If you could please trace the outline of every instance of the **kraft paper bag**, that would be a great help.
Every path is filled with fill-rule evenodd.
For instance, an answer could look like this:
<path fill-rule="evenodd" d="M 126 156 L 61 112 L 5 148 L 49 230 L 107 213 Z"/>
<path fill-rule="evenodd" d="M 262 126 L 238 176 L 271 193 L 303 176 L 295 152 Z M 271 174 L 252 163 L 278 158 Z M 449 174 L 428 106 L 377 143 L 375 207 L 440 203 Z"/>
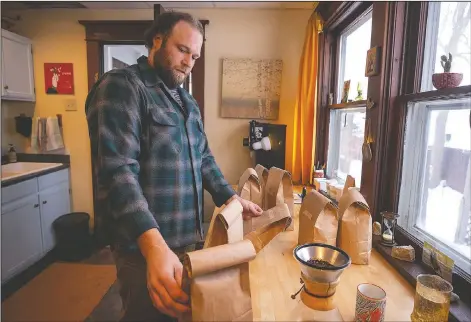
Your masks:
<path fill-rule="evenodd" d="M 298 245 L 309 243 L 322 243 L 337 246 L 338 220 L 338 209 L 336 205 L 327 198 L 315 190 L 311 190 L 304 198 L 299 214 L 299 222 Z"/>
<path fill-rule="evenodd" d="M 282 169 L 276 167 L 272 167 L 269 171 L 267 182 L 265 187 L 265 191 L 266 209 L 272 208 L 280 204 L 286 203 L 288 207 L 291 217 L 293 218 L 294 201 L 292 180 L 290 174 L 286 171 Z M 292 220 L 287 230 L 291 231 L 294 230 L 294 221 Z"/>
<path fill-rule="evenodd" d="M 277 235 L 281 232 L 285 231 L 292 221 L 287 204 L 280 204 L 268 210 L 264 211 L 262 215 L 258 217 L 253 217 L 245 222 L 250 223 L 246 226 L 250 228 L 249 232 L 244 231 L 244 239 L 251 240 L 258 254 L 276 235 Z"/>
<path fill-rule="evenodd" d="M 255 168 L 261 187 L 262 193 L 262 206 L 261 206 L 263 210 L 266 210 L 265 189 L 268 178 L 268 169 L 263 166 L 259 164 L 257 164 Z"/>
<path fill-rule="evenodd" d="M 217 214 L 213 215 L 208 230 L 203 248 L 207 248 L 239 241 L 243 239 L 243 229 L 242 214 L 243 208 L 239 201 L 234 199 L 226 206 L 221 208 Z"/>
<path fill-rule="evenodd" d="M 251 168 L 247 168 L 244 172 L 240 178 L 238 184 L 237 194 L 242 198 L 253 202 L 262 208 L 263 207 L 262 202 L 263 198 L 261 185 L 257 174 L 255 170 Z"/>
<path fill-rule="evenodd" d="M 349 189 L 355 187 L 355 178 L 349 175 L 348 174 L 344 185 L 344 186 L 342 194 L 346 193 Z"/>
<path fill-rule="evenodd" d="M 184 269 L 182 286 L 184 291 L 190 295 L 191 311 L 179 321 L 253 321 L 249 273 L 249 262 L 255 258 L 256 250 L 250 240 L 242 240 L 234 243 L 216 246 L 187 253 L 184 259 Z"/>
<path fill-rule="evenodd" d="M 367 203 L 361 193 L 356 188 L 350 188 L 342 196 L 339 202 L 339 219 L 340 221 L 338 237 L 338 246 L 346 252 L 351 258 L 352 264 L 368 264 L 370 259 L 372 244 L 372 220 L 368 204 Z"/>

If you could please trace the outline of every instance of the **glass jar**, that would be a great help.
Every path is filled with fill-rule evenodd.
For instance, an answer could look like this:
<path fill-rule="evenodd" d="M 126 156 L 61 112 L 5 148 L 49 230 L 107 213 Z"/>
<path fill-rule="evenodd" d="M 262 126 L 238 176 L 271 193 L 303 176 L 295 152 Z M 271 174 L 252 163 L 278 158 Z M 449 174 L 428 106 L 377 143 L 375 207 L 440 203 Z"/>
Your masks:
<path fill-rule="evenodd" d="M 450 299 L 453 288 L 451 284 L 439 276 L 435 275 L 422 274 L 417 277 L 416 291 L 414 301 L 414 308 L 410 318 L 412 322 L 446 321 L 448 321 L 449 310 L 450 306 Z"/>

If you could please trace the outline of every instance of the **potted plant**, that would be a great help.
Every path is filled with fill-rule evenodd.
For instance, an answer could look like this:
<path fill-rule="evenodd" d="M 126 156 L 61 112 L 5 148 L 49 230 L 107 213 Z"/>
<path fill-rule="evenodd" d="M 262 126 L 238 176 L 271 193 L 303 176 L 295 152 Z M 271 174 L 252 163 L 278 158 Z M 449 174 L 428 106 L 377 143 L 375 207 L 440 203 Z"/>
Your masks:
<path fill-rule="evenodd" d="M 458 87 L 461 82 L 463 78 L 463 73 L 453 73 L 449 71 L 451 70 L 452 56 L 449 52 L 449 56 L 443 55 L 441 56 L 441 60 L 440 62 L 444 70 L 444 73 L 434 73 L 432 76 L 432 83 L 436 89 L 441 89 Z"/>

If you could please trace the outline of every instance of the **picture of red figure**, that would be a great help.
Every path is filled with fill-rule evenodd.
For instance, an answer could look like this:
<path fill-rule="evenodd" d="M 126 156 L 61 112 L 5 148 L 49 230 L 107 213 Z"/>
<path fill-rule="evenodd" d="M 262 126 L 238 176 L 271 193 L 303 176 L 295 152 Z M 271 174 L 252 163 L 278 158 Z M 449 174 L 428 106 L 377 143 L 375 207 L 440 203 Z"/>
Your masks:
<path fill-rule="evenodd" d="M 45 83 L 45 89 L 47 94 L 74 94 L 73 63 L 44 63 Z"/>

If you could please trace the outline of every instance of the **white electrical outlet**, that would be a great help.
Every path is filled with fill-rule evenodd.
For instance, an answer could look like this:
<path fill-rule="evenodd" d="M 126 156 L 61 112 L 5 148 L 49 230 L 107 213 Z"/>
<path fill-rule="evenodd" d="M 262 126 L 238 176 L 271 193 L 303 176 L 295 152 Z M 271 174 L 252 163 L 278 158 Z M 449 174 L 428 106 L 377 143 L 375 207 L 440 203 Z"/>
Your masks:
<path fill-rule="evenodd" d="M 68 111 L 76 111 L 77 109 L 77 104 L 76 99 L 69 99 L 65 100 L 65 110 Z"/>

